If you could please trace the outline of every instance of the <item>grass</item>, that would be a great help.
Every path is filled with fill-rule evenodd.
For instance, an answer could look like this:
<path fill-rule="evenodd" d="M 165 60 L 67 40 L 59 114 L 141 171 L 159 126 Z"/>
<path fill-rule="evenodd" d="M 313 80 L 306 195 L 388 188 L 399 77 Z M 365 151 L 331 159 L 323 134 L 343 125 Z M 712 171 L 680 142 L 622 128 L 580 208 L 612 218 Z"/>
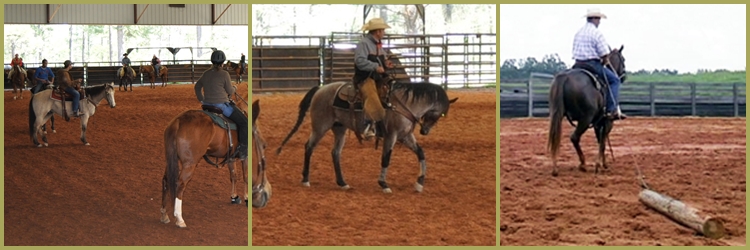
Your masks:
<path fill-rule="evenodd" d="M 670 82 L 693 83 L 727 83 L 746 82 L 746 71 L 722 71 L 720 72 L 712 72 L 692 74 L 693 73 L 688 73 L 676 75 L 657 74 L 643 75 L 636 75 L 634 74 L 628 75 L 627 81 L 632 82 Z"/>

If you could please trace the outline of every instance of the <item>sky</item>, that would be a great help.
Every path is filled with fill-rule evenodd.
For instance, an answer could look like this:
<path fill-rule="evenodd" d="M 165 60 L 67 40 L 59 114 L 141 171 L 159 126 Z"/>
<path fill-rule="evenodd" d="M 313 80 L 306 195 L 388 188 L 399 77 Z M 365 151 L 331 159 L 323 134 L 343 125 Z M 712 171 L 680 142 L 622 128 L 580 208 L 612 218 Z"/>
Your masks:
<path fill-rule="evenodd" d="M 575 33 L 586 23 L 584 16 L 589 8 L 598 8 L 608 19 L 602 19 L 599 28 L 612 49 L 624 45 L 623 55 L 626 59 L 626 66 L 629 71 L 661 69 L 675 69 L 681 72 L 694 72 L 700 69 L 709 69 L 746 70 L 746 8 L 744 4 L 738 5 L 658 5 L 634 4 L 612 5 L 534 4 L 523 5 L 501 4 L 499 26 L 500 45 L 499 64 L 508 59 L 520 59 L 530 57 L 541 59 L 544 55 L 557 53 L 567 65 L 572 65 L 572 44 Z"/>

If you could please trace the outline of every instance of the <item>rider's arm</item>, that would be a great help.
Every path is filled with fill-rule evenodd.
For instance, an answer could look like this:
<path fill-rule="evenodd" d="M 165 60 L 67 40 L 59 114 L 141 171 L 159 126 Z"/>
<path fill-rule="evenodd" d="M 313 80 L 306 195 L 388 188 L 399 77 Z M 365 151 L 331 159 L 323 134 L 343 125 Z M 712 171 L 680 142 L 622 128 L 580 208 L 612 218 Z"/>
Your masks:
<path fill-rule="evenodd" d="M 360 70 L 367 71 L 375 71 L 379 65 L 376 63 L 368 60 L 368 48 L 369 44 L 364 40 L 368 38 L 363 38 L 356 47 L 355 52 L 355 64 Z"/>
<path fill-rule="evenodd" d="M 48 78 L 52 77 L 50 78 L 52 78 L 52 83 L 54 80 L 55 76 L 53 72 L 50 68 L 47 68 L 49 76 L 48 74 Z M 47 80 L 49 79 L 44 79 Z"/>
<path fill-rule="evenodd" d="M 45 81 L 48 79 L 42 79 L 42 74 L 41 74 L 44 69 L 40 67 L 39 69 L 38 67 L 34 74 L 34 78 L 38 81 Z"/>
<path fill-rule="evenodd" d="M 610 53 L 609 52 L 608 45 L 602 33 L 597 30 L 595 33 L 594 37 L 595 41 L 595 46 L 596 52 L 600 58 L 604 57 L 605 56 Z"/>
<path fill-rule="evenodd" d="M 220 71 L 223 73 L 222 76 L 223 79 L 221 80 L 224 82 L 224 86 L 225 90 L 229 96 L 230 96 L 235 93 L 236 89 L 236 87 L 231 84 L 231 77 L 228 71 Z"/>
<path fill-rule="evenodd" d="M 202 91 L 203 86 L 204 82 L 203 83 L 204 79 L 202 76 L 196 83 L 194 86 L 194 90 L 197 98 L 201 103 L 203 102 L 204 98 Z"/>

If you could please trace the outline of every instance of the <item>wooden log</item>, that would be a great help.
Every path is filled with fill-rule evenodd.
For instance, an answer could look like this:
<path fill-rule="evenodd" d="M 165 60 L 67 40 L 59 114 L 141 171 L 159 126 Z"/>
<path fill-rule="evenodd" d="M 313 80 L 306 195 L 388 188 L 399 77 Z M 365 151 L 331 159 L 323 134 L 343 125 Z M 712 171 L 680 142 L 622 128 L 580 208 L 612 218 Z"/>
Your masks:
<path fill-rule="evenodd" d="M 676 221 L 709 238 L 716 239 L 722 238 L 726 233 L 725 229 L 721 221 L 705 214 L 697 209 L 689 206 L 682 202 L 671 197 L 646 189 L 645 189 L 639 193 L 639 200 L 643 203 Z"/>

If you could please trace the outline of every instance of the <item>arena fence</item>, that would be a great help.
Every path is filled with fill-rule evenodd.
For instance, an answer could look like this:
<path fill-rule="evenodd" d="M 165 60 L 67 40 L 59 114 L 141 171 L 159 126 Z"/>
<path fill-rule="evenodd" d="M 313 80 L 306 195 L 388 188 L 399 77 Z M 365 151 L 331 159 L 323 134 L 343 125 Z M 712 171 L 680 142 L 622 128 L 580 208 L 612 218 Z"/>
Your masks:
<path fill-rule="evenodd" d="M 383 47 L 389 59 L 396 66 L 393 72 L 399 80 L 408 82 L 427 81 L 440 84 L 446 87 L 483 87 L 496 85 L 496 34 L 452 34 L 430 35 L 406 35 L 390 34 L 383 39 Z M 253 90 L 302 90 L 325 83 L 351 80 L 354 72 L 354 50 L 362 34 L 334 32 L 329 36 L 254 36 L 251 60 Z"/>
<path fill-rule="evenodd" d="M 742 82 L 732 83 L 696 83 L 626 82 L 620 86 L 620 105 L 623 112 L 631 116 L 708 116 L 745 117 L 746 103 L 746 83 Z M 500 83 L 500 118 L 519 117 L 544 117 L 549 116 L 548 101 L 552 75 L 546 74 L 532 73 L 528 81 L 504 82 Z"/>
<path fill-rule="evenodd" d="M 115 62 L 92 62 L 74 63 L 73 67 L 70 71 L 72 77 L 84 79 L 83 85 L 96 85 L 104 83 L 113 82 L 118 86 L 120 81 L 117 75 L 117 70 L 122 67 L 120 61 Z M 200 77 L 204 71 L 208 70 L 211 64 L 209 60 L 162 60 L 162 65 L 168 68 L 167 83 L 195 83 Z M 139 74 L 139 70 L 140 66 L 151 65 L 149 61 L 131 61 L 131 66 L 136 73 L 136 77 L 133 82 L 135 86 L 146 84 L 150 84 L 148 78 Z M 13 89 L 7 77 L 10 69 L 10 64 L 5 64 L 4 76 L 5 82 L 5 90 Z M 48 66 L 55 74 L 58 69 L 63 68 L 63 62 L 48 62 Z M 41 63 L 30 63 L 24 62 L 27 71 L 36 69 L 41 66 Z M 238 64 L 239 58 L 229 60 Z M 232 81 L 235 81 L 234 73 L 230 73 Z M 161 79 L 157 78 L 154 82 L 161 84 Z"/>

